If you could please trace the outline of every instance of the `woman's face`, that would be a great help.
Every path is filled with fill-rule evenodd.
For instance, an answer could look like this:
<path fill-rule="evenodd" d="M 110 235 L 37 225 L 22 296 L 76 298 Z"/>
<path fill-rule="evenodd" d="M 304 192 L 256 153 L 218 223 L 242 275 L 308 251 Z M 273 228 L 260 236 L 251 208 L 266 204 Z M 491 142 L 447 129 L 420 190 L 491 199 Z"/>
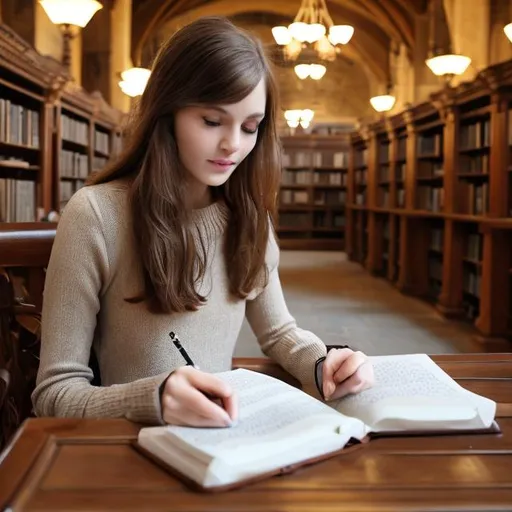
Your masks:
<path fill-rule="evenodd" d="M 226 105 L 210 105 L 185 107 L 177 112 L 175 118 L 175 133 L 180 161 L 189 173 L 192 208 L 204 207 L 205 199 L 209 198 L 208 187 L 216 187 L 225 183 L 237 167 L 247 156 L 255 146 L 259 124 L 264 117 L 266 102 L 266 94 L 265 83 L 263 78 L 249 95 L 238 103 Z"/>

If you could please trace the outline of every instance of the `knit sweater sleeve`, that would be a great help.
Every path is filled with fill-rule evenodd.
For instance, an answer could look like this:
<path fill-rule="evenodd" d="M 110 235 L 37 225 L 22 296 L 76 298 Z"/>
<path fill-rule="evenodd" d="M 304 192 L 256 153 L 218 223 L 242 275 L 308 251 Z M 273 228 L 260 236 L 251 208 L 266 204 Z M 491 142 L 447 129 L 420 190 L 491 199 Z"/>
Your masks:
<path fill-rule="evenodd" d="M 110 270 L 106 243 L 99 207 L 85 187 L 77 192 L 68 203 L 59 223 L 46 275 L 42 316 L 42 334 L 40 362 L 36 385 L 32 398 L 35 413 L 39 416 L 80 417 L 88 418 L 101 417 L 123 417 L 136 422 L 155 424 L 162 424 L 158 387 L 168 374 L 158 375 L 128 383 L 103 387 L 90 385 L 94 374 L 88 365 L 100 306 L 101 295 L 108 285 Z"/>
<path fill-rule="evenodd" d="M 255 297 L 247 301 L 246 310 L 246 317 L 259 343 L 264 354 L 271 358 L 300 381 L 304 389 L 314 393 L 316 389 L 314 378 L 314 367 L 317 360 L 326 354 L 326 345 L 313 333 L 298 327 L 295 318 L 290 314 L 285 301 L 278 271 L 279 249 L 273 235 L 269 243 L 267 261 L 267 265 L 269 269 L 269 277 L 267 285 L 257 293 Z"/>

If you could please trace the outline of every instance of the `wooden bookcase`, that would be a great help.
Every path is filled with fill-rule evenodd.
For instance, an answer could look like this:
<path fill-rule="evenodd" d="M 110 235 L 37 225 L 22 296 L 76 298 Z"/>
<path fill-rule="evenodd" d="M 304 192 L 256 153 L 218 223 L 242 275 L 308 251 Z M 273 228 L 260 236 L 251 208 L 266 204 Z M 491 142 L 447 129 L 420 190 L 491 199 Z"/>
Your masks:
<path fill-rule="evenodd" d="M 42 56 L 8 27 L 0 23 L 0 229 L 7 223 L 27 223 L 38 221 L 52 210 L 59 211 L 73 192 L 79 188 L 95 166 L 104 165 L 115 147 L 119 148 L 122 114 L 108 106 L 98 94 L 89 94 L 73 83 L 65 68 L 53 59 Z"/>
<path fill-rule="evenodd" d="M 429 101 L 370 125 L 350 135 L 349 198 L 347 205 L 347 253 L 352 260 L 360 262 L 371 273 L 385 277 L 401 290 L 432 302 L 444 315 L 468 320 L 476 326 L 481 341 L 512 336 L 512 60 L 483 70 L 474 82 L 442 90 L 432 95 Z M 361 179 L 361 153 L 368 154 L 365 183 Z"/>
<path fill-rule="evenodd" d="M 345 234 L 345 206 L 347 198 L 348 178 L 348 137 L 343 135 L 329 136 L 307 135 L 282 137 L 283 153 L 283 164 L 279 201 L 278 231 L 281 247 L 288 249 L 307 249 L 318 250 L 343 249 Z"/>

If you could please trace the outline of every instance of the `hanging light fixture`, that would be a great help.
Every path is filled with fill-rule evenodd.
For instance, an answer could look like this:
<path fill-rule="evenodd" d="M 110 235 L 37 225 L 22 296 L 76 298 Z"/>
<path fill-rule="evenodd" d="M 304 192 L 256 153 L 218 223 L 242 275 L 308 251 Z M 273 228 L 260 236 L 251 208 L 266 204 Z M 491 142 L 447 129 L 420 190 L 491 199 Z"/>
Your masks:
<path fill-rule="evenodd" d="M 430 56 L 425 62 L 431 71 L 437 76 L 443 77 L 448 85 L 454 76 L 460 76 L 466 71 L 471 62 L 470 58 L 466 56 L 458 54 L 452 51 L 452 46 L 449 32 L 446 28 L 447 22 L 444 15 L 444 9 L 442 0 L 430 1 L 429 8 L 429 50 Z"/>
<path fill-rule="evenodd" d="M 398 53 L 398 46 L 394 41 L 392 45 L 392 50 L 388 52 L 387 73 L 388 78 L 386 88 L 386 93 L 382 95 L 378 95 L 370 98 L 370 103 L 376 112 L 381 113 L 390 111 L 395 104 L 396 100 L 395 96 L 391 93 L 393 86 L 393 78 L 395 75 L 395 66 L 396 62 L 394 60 Z"/>
<path fill-rule="evenodd" d="M 287 123 L 290 128 L 297 128 L 300 124 L 303 129 L 307 129 L 311 122 L 314 117 L 314 111 L 310 109 L 303 109 L 305 110 L 298 109 L 293 110 L 287 110 L 284 112 L 284 116 Z"/>
<path fill-rule="evenodd" d="M 89 22 L 96 12 L 104 6 L 96 0 L 38 0 L 52 23 L 59 26 L 63 35 L 63 64 L 69 69 L 71 62 L 71 40 L 76 34 L 77 29 L 84 28 Z"/>
<path fill-rule="evenodd" d="M 463 55 L 453 54 L 445 54 L 434 56 L 426 60 L 427 65 L 436 76 L 443 76 L 448 80 L 457 75 L 458 76 L 463 74 L 471 63 L 471 58 Z"/>
<path fill-rule="evenodd" d="M 512 42 L 512 23 L 508 23 L 504 28 L 505 35 L 506 35 L 510 42 Z"/>
<path fill-rule="evenodd" d="M 325 0 L 302 0 L 300 8 L 293 22 L 288 26 L 277 26 L 272 28 L 272 33 L 277 44 L 284 47 L 284 55 L 289 60 L 295 61 L 300 55 L 302 50 L 309 45 L 312 45 L 319 61 L 333 61 L 340 50 L 338 46 L 348 44 L 354 33 L 354 28 L 349 25 L 335 25 L 328 11 Z M 315 71 L 304 72 L 306 68 L 295 66 L 295 72 L 299 78 L 304 79 L 309 77 L 317 80 L 323 77 L 326 71 L 325 66 L 314 62 L 307 64 L 322 66 L 322 73 L 318 67 Z"/>
<path fill-rule="evenodd" d="M 149 69 L 137 67 L 134 67 L 122 72 L 121 75 L 122 80 L 118 83 L 123 93 L 131 97 L 141 96 L 144 91 L 151 72 Z"/>
<path fill-rule="evenodd" d="M 375 96 L 370 99 L 370 102 L 375 111 L 380 112 L 378 113 L 386 112 L 390 111 L 394 105 L 396 100 L 395 96 L 389 94 L 383 95 Z"/>

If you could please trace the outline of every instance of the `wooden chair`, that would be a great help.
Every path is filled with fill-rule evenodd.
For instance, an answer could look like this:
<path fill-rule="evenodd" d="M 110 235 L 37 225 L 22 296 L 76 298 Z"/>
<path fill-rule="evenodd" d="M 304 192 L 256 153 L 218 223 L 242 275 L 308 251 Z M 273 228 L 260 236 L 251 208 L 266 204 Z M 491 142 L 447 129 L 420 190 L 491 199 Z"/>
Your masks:
<path fill-rule="evenodd" d="M 24 419 L 30 415 L 32 410 L 30 395 L 34 387 L 39 361 L 40 329 L 40 318 L 45 274 L 55 234 L 55 225 L 42 224 L 2 224 L 0 234 L 0 428 L 0 449 L 3 447 Z"/>
<path fill-rule="evenodd" d="M 2 224 L 0 234 L 0 428 L 0 451 L 24 420 L 32 414 L 31 397 L 35 384 L 39 361 L 40 335 L 40 323 L 45 273 L 56 231 L 56 225 L 37 224 Z M 298 381 L 276 364 L 265 358 L 234 358 L 232 368 L 246 368 L 271 375 L 299 387 Z M 93 353 L 90 364 L 95 376 L 93 384 L 100 385 L 98 365 Z"/>

